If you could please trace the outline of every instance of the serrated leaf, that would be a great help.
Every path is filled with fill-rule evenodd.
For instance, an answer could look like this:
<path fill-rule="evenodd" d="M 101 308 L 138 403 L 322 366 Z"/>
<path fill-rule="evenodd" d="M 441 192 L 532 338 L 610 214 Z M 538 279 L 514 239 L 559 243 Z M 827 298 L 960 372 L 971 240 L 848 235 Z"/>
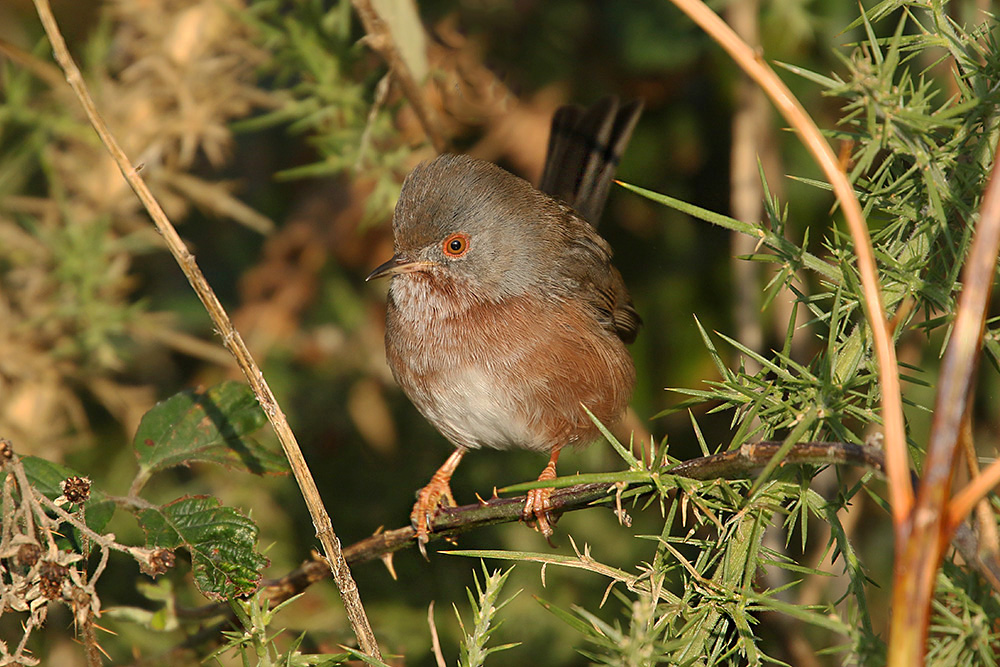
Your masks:
<path fill-rule="evenodd" d="M 85 475 L 68 467 L 39 458 L 31 456 L 26 456 L 21 458 L 28 480 L 35 489 L 53 501 L 62 494 L 61 482 L 70 477 L 77 476 L 84 477 Z M 115 511 L 116 505 L 102 492 L 92 487 L 89 500 L 85 504 L 85 513 L 86 525 L 97 533 L 101 533 L 107 525 Z"/>
<path fill-rule="evenodd" d="M 137 517 L 146 535 L 146 546 L 174 549 L 182 546 L 191 554 L 195 583 L 206 596 L 218 601 L 253 592 L 261 581 L 261 569 L 270 562 L 254 549 L 259 531 L 257 525 L 237 509 L 221 505 L 216 498 L 205 496 L 181 497 L 167 505 L 141 510 Z"/>
<path fill-rule="evenodd" d="M 245 470 L 256 474 L 284 472 L 288 468 L 283 456 L 265 448 L 250 436 L 266 422 L 266 418 L 250 389 L 241 383 L 229 380 L 204 391 L 184 391 L 156 405 L 143 417 L 133 442 L 140 468 L 139 477 L 147 477 L 154 472 L 197 461 L 217 463 L 232 468 Z"/>

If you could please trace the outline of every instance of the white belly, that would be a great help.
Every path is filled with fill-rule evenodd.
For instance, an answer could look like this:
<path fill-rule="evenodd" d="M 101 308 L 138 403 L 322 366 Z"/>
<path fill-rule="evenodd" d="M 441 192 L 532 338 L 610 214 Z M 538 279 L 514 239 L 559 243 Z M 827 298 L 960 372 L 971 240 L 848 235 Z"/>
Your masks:
<path fill-rule="evenodd" d="M 484 447 L 501 449 L 512 447 L 521 447 L 540 450 L 547 448 L 548 443 L 535 441 L 535 437 L 524 416 L 523 397 L 518 395 L 518 388 L 506 383 L 501 388 L 485 369 L 471 365 L 465 365 L 461 370 L 453 369 L 446 374 L 449 378 L 443 391 L 439 389 L 434 397 L 421 397 L 415 401 L 419 409 L 451 442 L 470 448 Z"/>

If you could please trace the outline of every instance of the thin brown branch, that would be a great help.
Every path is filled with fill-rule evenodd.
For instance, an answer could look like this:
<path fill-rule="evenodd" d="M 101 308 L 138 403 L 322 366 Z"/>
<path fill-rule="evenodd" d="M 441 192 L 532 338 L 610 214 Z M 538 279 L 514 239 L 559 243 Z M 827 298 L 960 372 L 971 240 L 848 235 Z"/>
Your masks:
<path fill-rule="evenodd" d="M 381 660 L 380 653 L 357 589 L 329 517 L 324 507 L 314 480 L 283 412 L 247 348 L 197 264 L 156 200 L 102 119 L 79 70 L 68 49 L 47 0 L 34 0 L 35 7 L 54 50 L 55 57 L 80 101 L 89 120 L 126 179 L 147 210 L 164 241 L 208 312 L 225 345 L 233 355 L 247 379 L 278 437 L 306 503 L 352 626 L 362 651 Z"/>
<path fill-rule="evenodd" d="M 798 133 L 829 181 L 843 211 L 857 253 L 857 263 L 862 285 L 866 314 L 873 336 L 882 393 L 882 406 L 887 472 L 894 522 L 898 533 L 913 504 L 903 418 L 900 382 L 894 346 L 884 311 L 872 244 L 861 208 L 853 189 L 837 157 L 811 118 L 799 102 L 758 53 L 748 45 L 717 15 L 700 0 L 672 0 L 675 4 L 724 48 L 738 65 L 761 86 L 784 117 Z"/>
<path fill-rule="evenodd" d="M 367 37 L 366 43 L 382 56 L 412 107 L 433 146 L 438 153 L 445 152 L 447 145 L 435 115 L 399 48 L 386 22 L 378 13 L 369 0 L 351 0 L 364 27 Z"/>
<path fill-rule="evenodd" d="M 971 398 L 1000 243 L 1000 169 L 994 161 L 979 213 L 979 220 L 962 276 L 962 286 L 953 327 L 942 362 L 927 453 L 912 515 L 902 539 L 897 541 L 893 606 L 888 665 L 899 667 L 923 664 L 937 569 L 957 519 L 965 516 L 989 487 L 993 466 L 969 484 L 973 492 L 959 495 L 960 503 L 950 502 L 952 480 L 964 416 Z"/>
<path fill-rule="evenodd" d="M 65 80 L 58 68 L 47 62 L 41 60 L 30 53 L 0 38 L 0 55 L 9 59 L 32 73 L 52 88 L 59 89 L 65 85 Z"/>
<path fill-rule="evenodd" d="M 976 528 L 979 536 L 980 548 L 989 558 L 996 560 L 1000 555 L 1000 546 L 996 522 L 996 518 L 989 501 L 983 494 L 975 505 L 975 518 Z M 971 410 L 967 409 L 964 415 L 960 435 L 960 440 L 969 472 L 971 483 L 974 483 L 981 474 L 978 458 L 973 438 L 972 427 Z M 966 512 L 955 516 L 955 497 L 949 504 L 949 512 L 948 523 L 953 526 L 965 520 Z"/>
<path fill-rule="evenodd" d="M 230 194 L 224 183 L 209 182 L 182 171 L 164 170 L 157 176 L 174 188 L 197 206 L 218 216 L 224 216 L 264 236 L 272 234 L 275 228 L 274 222 L 267 217 Z"/>
<path fill-rule="evenodd" d="M 435 657 L 437 667 L 446 667 L 446 662 L 442 652 L 439 638 L 434 617 L 434 600 L 431 600 L 428 607 L 428 623 L 431 635 L 432 643 L 432 652 Z"/>
<path fill-rule="evenodd" d="M 947 521 L 950 526 L 958 525 L 968 516 L 980 501 L 1000 484 L 1000 459 L 993 462 L 966 486 L 953 496 L 948 507 L 948 517 Z"/>
<path fill-rule="evenodd" d="M 778 442 L 761 442 L 745 445 L 736 450 L 682 462 L 663 469 L 661 474 L 703 481 L 722 478 L 736 478 L 750 476 L 763 468 L 784 443 Z M 430 540 L 451 539 L 460 534 L 488 525 L 521 521 L 526 495 L 507 498 L 494 498 L 486 502 L 441 509 L 434 518 Z M 796 444 L 784 459 L 787 464 L 835 464 L 852 465 L 883 473 L 885 460 L 880 449 L 836 442 L 807 442 Z M 616 483 L 607 482 L 575 485 L 556 489 L 551 496 L 552 513 L 557 514 L 600 506 L 615 508 L 615 498 L 621 487 Z M 344 556 L 352 565 L 390 557 L 395 551 L 412 546 L 415 542 L 415 531 L 411 526 L 380 532 L 344 548 Z M 270 603 L 276 604 L 301 592 L 310 585 L 327 577 L 329 573 L 320 560 L 314 558 L 286 576 L 266 583 Z M 204 618 L 226 613 L 226 605 L 209 605 L 185 614 L 189 618 Z M 648 484 L 641 483 L 628 490 L 626 497 L 639 497 L 652 491 Z"/>

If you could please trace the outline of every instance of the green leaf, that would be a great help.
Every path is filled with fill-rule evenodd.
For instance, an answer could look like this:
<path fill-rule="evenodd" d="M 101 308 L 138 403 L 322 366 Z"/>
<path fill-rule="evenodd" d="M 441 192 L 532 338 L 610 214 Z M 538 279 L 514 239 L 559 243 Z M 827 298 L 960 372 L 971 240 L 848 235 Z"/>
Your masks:
<path fill-rule="evenodd" d="M 32 456 L 26 456 L 21 458 L 28 480 L 35 489 L 53 501 L 62 494 L 61 482 L 70 477 L 77 476 L 86 476 L 66 466 Z M 92 487 L 89 500 L 85 504 L 85 515 L 86 525 L 95 532 L 101 533 L 107 525 L 115 511 L 116 505 L 102 492 Z"/>
<path fill-rule="evenodd" d="M 261 569 L 270 562 L 254 549 L 258 533 L 257 525 L 237 509 L 220 505 L 217 499 L 205 496 L 181 497 L 167 505 L 142 510 L 137 516 L 146 536 L 146 546 L 173 549 L 183 546 L 191 554 L 195 583 L 204 594 L 212 599 L 221 600 L 253 592 L 261 581 Z"/>
<path fill-rule="evenodd" d="M 622 187 L 648 199 L 674 209 L 682 213 L 729 230 L 744 234 L 760 240 L 770 247 L 779 250 L 790 244 L 787 240 L 770 233 L 759 226 L 740 221 L 704 208 L 689 204 L 678 199 L 636 186 L 618 181 Z M 839 273 L 836 268 L 805 250 L 797 251 L 799 261 L 808 268 L 832 280 L 839 281 Z"/>
<path fill-rule="evenodd" d="M 608 430 L 606 426 L 599 421 L 587 407 L 580 404 L 588 416 L 605 438 L 613 447 L 622 459 L 634 470 L 641 469 L 642 464 L 629 450 L 625 448 L 615 436 Z"/>
<path fill-rule="evenodd" d="M 619 185 L 643 197 L 676 210 L 680 212 L 712 224 L 753 237 L 761 239 L 766 238 L 766 234 L 759 226 L 741 221 L 660 193 L 655 192 L 644 188 L 619 181 Z"/>
<path fill-rule="evenodd" d="M 374 667 L 389 667 L 389 665 L 366 654 L 357 649 L 347 646 L 342 647 L 347 651 L 350 656 L 365 663 Z"/>
<path fill-rule="evenodd" d="M 188 391 L 182 392 L 156 405 L 143 417 L 133 442 L 140 468 L 139 477 L 144 480 L 157 471 L 198 461 L 217 463 L 231 468 L 245 470 L 257 474 L 286 472 L 287 465 L 283 456 L 265 448 L 249 436 L 265 424 L 266 418 L 250 389 L 241 383 L 228 381 L 204 391 Z"/>

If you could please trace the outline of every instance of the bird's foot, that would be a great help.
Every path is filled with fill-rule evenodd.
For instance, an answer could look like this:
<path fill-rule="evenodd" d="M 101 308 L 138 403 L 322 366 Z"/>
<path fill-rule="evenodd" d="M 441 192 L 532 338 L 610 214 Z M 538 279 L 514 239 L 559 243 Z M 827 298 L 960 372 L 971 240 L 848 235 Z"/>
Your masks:
<path fill-rule="evenodd" d="M 551 505 L 550 499 L 554 489 L 550 487 L 532 489 L 528 491 L 521 519 L 528 525 L 541 533 L 550 544 L 556 519 L 550 515 Z M 549 462 L 539 477 L 537 481 L 549 481 L 556 478 L 556 464 L 560 450 L 554 450 Z"/>
<path fill-rule="evenodd" d="M 433 517 L 442 506 L 450 507 L 456 505 L 450 487 L 449 481 L 435 478 L 418 492 L 418 498 L 411 513 L 411 523 L 415 529 L 419 547 L 422 553 L 426 556 L 425 544 L 429 541 L 429 534 L 431 530 Z"/>
<path fill-rule="evenodd" d="M 522 519 L 529 526 L 541 533 L 551 543 L 551 537 L 556 519 L 548 513 L 551 508 L 550 497 L 554 489 L 550 488 L 529 489 L 522 515 Z"/>
<path fill-rule="evenodd" d="M 432 477 L 430 482 L 418 492 L 416 502 L 411 512 L 411 522 L 416 532 L 417 543 L 422 555 L 427 558 L 425 546 L 429 539 L 433 519 L 439 508 L 443 506 L 456 506 L 450 487 L 450 479 L 454 471 L 464 454 L 464 450 L 458 448 Z"/>

